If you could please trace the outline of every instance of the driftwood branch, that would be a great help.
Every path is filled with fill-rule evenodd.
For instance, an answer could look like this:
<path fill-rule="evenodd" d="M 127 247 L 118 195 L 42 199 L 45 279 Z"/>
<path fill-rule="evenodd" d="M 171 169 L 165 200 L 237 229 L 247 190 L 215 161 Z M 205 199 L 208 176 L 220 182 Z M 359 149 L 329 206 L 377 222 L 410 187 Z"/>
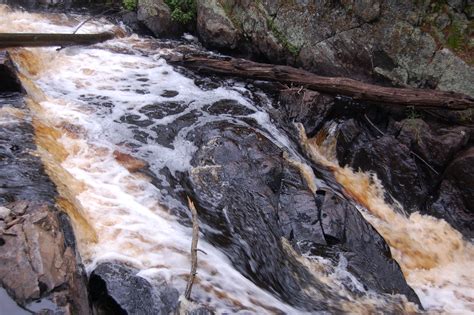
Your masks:
<path fill-rule="evenodd" d="M 171 56 L 167 58 L 169 63 L 182 66 L 203 73 L 235 76 L 246 78 L 272 81 L 303 86 L 310 89 L 331 94 L 336 94 L 349 96 L 356 100 L 361 100 L 374 103 L 429 108 L 456 110 L 462 110 L 474 108 L 474 98 L 460 93 L 421 89 L 385 87 L 374 85 L 343 77 L 327 77 L 319 76 L 307 71 L 293 67 L 260 63 L 234 58 L 220 59 L 198 56 Z"/>
<path fill-rule="evenodd" d="M 194 281 L 197 271 L 197 247 L 199 235 L 199 229 L 197 213 L 196 209 L 193 203 L 188 196 L 188 205 L 191 210 L 192 214 L 192 233 L 191 256 L 191 269 L 190 276 L 188 280 L 184 295 L 187 300 L 190 300 L 191 292 Z"/>
<path fill-rule="evenodd" d="M 0 33 L 0 48 L 21 47 L 35 47 L 58 46 L 66 47 L 64 46 L 83 45 L 90 45 L 102 42 L 114 38 L 115 34 L 111 32 L 101 32 L 103 33 L 91 34 L 60 34 L 38 33 Z"/>

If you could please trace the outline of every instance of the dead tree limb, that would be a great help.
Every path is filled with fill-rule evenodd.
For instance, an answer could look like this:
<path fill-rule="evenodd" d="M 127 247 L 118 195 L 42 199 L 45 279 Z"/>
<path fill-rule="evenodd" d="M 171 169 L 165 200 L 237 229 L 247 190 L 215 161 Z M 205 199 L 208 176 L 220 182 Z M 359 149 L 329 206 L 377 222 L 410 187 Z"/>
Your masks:
<path fill-rule="evenodd" d="M 309 89 L 332 94 L 336 94 L 349 96 L 356 100 L 360 100 L 373 103 L 406 106 L 412 106 L 420 108 L 430 108 L 456 110 L 462 110 L 474 108 L 474 98 L 460 93 L 424 89 L 402 88 L 384 87 L 366 83 L 343 77 L 323 77 L 304 70 L 293 67 L 260 63 L 234 58 L 220 59 L 198 56 L 167 56 L 169 63 L 182 66 L 203 73 L 235 76 L 246 78 L 272 81 L 303 86 Z"/>
<path fill-rule="evenodd" d="M 0 33 L 0 48 L 23 47 L 35 47 L 58 46 L 66 47 L 64 46 L 83 45 L 90 45 L 102 42 L 114 38 L 115 34 L 111 32 L 101 32 L 103 33 L 91 34 L 61 34 L 39 33 Z"/>
<path fill-rule="evenodd" d="M 191 210 L 192 214 L 192 232 L 191 255 L 191 269 L 190 276 L 188 280 L 184 295 L 187 300 L 190 300 L 191 292 L 194 281 L 197 271 L 197 247 L 199 236 L 199 229 L 197 213 L 196 209 L 193 203 L 188 196 L 188 205 Z"/>

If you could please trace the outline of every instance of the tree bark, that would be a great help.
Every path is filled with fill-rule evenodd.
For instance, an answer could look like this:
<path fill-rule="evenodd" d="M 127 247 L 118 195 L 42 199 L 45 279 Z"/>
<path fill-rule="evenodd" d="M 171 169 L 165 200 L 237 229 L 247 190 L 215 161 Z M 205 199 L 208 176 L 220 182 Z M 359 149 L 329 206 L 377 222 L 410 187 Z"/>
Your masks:
<path fill-rule="evenodd" d="M 0 48 L 23 47 L 33 47 L 56 46 L 63 46 L 61 47 L 76 45 L 90 45 L 102 42 L 114 38 L 114 33 L 110 32 L 101 32 L 103 33 L 91 34 L 60 34 L 38 33 L 0 33 Z"/>
<path fill-rule="evenodd" d="M 310 89 L 330 94 L 337 94 L 349 96 L 356 100 L 360 100 L 373 103 L 406 106 L 455 110 L 462 110 L 474 108 L 474 98 L 464 94 L 452 92 L 446 92 L 437 90 L 385 87 L 374 85 L 343 77 L 323 77 L 295 67 L 259 63 L 237 58 L 218 59 L 199 56 L 172 56 L 167 58 L 169 63 L 182 66 L 203 73 L 235 76 L 246 78 L 273 81 L 301 86 Z"/>

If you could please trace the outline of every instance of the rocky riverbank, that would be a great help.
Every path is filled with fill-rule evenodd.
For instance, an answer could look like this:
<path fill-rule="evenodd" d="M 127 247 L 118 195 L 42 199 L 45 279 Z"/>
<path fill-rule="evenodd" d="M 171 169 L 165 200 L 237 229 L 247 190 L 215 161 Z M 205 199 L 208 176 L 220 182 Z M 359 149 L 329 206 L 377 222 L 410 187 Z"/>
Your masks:
<path fill-rule="evenodd" d="M 126 126 L 134 140 L 126 139 L 120 144 L 124 149 L 142 144 L 175 150 L 181 140 L 197 149 L 190 154 L 189 170 L 172 172 L 167 166 L 158 170 L 151 167 L 156 157 L 143 161 L 122 153 L 114 153 L 115 161 L 131 161 L 130 173 L 142 175 L 166 197 L 174 202 L 168 212 L 189 226 L 189 209 L 184 206 L 188 195 L 194 200 L 199 213 L 203 238 L 223 253 L 237 272 L 298 310 L 343 312 L 353 302 L 348 296 L 365 294 L 368 289 L 386 298 L 390 305 L 375 304 L 374 310 L 406 312 L 405 300 L 389 294 L 399 293 L 415 304 L 421 304 L 379 232 L 366 221 L 354 202 L 337 182 L 331 170 L 305 159 L 318 179 L 317 183 L 296 160 L 288 158 L 292 149 L 304 158 L 306 151 L 295 123 L 302 123 L 307 137 L 325 151 L 328 159 L 337 159 L 340 165 L 375 173 L 384 185 L 386 201 L 409 213 L 417 211 L 446 220 L 468 239 L 473 238 L 474 205 L 474 131 L 472 110 L 453 112 L 394 107 L 386 104 L 365 104 L 346 97 L 324 94 L 298 87 L 287 87 L 253 81 L 225 80 L 218 76 L 202 77 L 183 68 L 177 70 L 193 81 L 196 95 L 229 87 L 245 96 L 239 102 L 231 99 L 207 99 L 207 104 L 178 100 L 186 91 L 165 90 L 158 102 L 137 105 L 137 112 L 122 112 L 114 122 Z M 178 36 L 185 30 L 195 30 L 204 44 L 222 51 L 263 60 L 300 66 L 321 74 L 346 76 L 387 85 L 407 85 L 460 91 L 472 95 L 472 70 L 464 44 L 448 50 L 450 34 L 442 44 L 423 25 L 426 13 L 438 22 L 442 13 L 431 5 L 391 4 L 373 1 L 365 6 L 325 3 L 320 11 L 305 2 L 245 1 L 201 1 L 196 5 L 196 26 L 177 23 L 170 6 L 161 1 L 139 0 L 136 13 L 126 13 L 132 23 L 144 25 L 158 36 Z M 112 261 L 91 266 L 89 282 L 85 277 L 67 215 L 58 211 L 56 189 L 45 173 L 37 156 L 30 113 L 24 104 L 22 90 L 8 59 L 3 58 L 0 64 L 0 160 L 0 263 L 0 283 L 23 308 L 31 309 L 35 302 L 48 310 L 74 314 L 151 312 L 164 314 L 177 308 L 179 292 L 163 279 L 146 280 L 132 263 Z M 322 257 L 351 273 L 353 283 L 336 292 L 325 271 L 315 276 L 301 258 L 302 254 Z M 457 23 L 462 25 L 459 37 L 463 39 L 471 17 L 468 4 L 448 1 L 442 7 L 450 22 L 443 29 Z M 130 83 L 117 93 L 128 92 L 139 82 L 135 97 L 146 94 L 158 83 L 151 75 L 140 75 L 132 84 L 117 74 L 113 81 Z M 93 94 L 81 94 L 80 99 L 92 107 L 106 109 L 111 116 L 116 105 L 111 98 Z M 268 130 L 284 134 L 292 140 L 289 146 L 278 145 Z M 226 299 L 226 289 L 213 285 L 204 288 Z M 178 49 L 176 42 L 154 42 L 152 47 Z M 107 49 L 134 54 L 128 44 Z M 416 11 L 420 14 L 415 24 L 409 14 Z M 233 301 L 235 309 L 246 309 L 239 301 Z M 140 60 L 157 68 L 156 60 Z M 149 127 L 165 117 L 168 123 Z M 88 91 L 86 85 L 77 85 L 75 89 Z M 86 75 L 99 69 L 83 69 Z M 270 109 L 263 110 L 267 96 Z M 267 126 L 261 122 L 268 112 Z M 129 247 L 139 249 L 139 241 Z M 187 130 L 185 139 L 178 138 Z"/>
<path fill-rule="evenodd" d="M 35 155 L 36 146 L 33 128 L 31 124 L 32 118 L 23 100 L 24 95 L 12 65 L 4 52 L 0 52 L 0 264 L 0 284 L 16 302 L 26 309 L 35 312 L 45 309 L 63 314 L 89 314 L 90 310 L 86 286 L 87 282 L 84 270 L 75 245 L 75 237 L 67 215 L 56 208 L 55 201 L 57 195 L 55 187 L 45 173 L 40 158 Z"/>
<path fill-rule="evenodd" d="M 269 62 L 293 65 L 322 75 L 351 77 L 370 82 L 457 91 L 474 96 L 474 84 L 472 28 L 474 7 L 469 1 L 354 1 L 321 1 L 316 4 L 308 1 L 284 1 L 274 0 L 258 1 L 226 0 L 204 0 L 195 2 L 195 20 L 190 22 L 204 45 L 226 52 Z M 158 36 L 176 35 L 180 31 L 179 23 L 164 0 L 139 0 L 137 10 L 137 19 Z"/>

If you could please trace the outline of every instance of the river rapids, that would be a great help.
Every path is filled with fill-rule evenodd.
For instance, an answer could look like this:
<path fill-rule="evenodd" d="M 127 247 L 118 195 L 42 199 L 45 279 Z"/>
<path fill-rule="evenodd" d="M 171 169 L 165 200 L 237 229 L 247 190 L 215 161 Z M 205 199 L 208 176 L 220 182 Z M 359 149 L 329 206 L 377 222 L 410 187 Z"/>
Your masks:
<path fill-rule="evenodd" d="M 305 137 L 304 130 L 300 130 L 299 143 L 295 143 L 272 118 L 274 99 L 249 82 L 199 77 L 168 65 L 164 58 L 177 46 L 194 45 L 188 41 L 171 42 L 132 35 L 105 20 L 94 19 L 80 28 L 79 33 L 93 33 L 110 30 L 120 34 L 115 39 L 89 47 L 9 49 L 10 54 L 18 69 L 20 78 L 27 93 L 25 101 L 32 114 L 38 154 L 59 191 L 58 204 L 72 219 L 80 253 L 88 273 L 103 261 L 120 261 L 139 269 L 139 274 L 157 286 L 162 279 L 183 293 L 190 270 L 191 229 L 188 218 L 179 215 L 187 208 L 171 191 L 183 190 L 167 181 L 168 176 L 197 172 L 191 162 L 198 149 L 188 135 L 206 124 L 228 123 L 256 130 L 284 152 L 287 159 L 299 168 L 310 187 L 332 189 L 312 172 L 308 158 L 330 170 L 341 187 L 341 191 L 357 208 L 364 217 L 386 240 L 408 283 L 419 297 L 424 310 L 409 302 L 403 296 L 379 294 L 365 288 L 348 270 L 345 258 L 341 255 L 338 261 L 312 255 L 298 255 L 282 238 L 283 248 L 327 287 L 334 299 L 328 302 L 329 313 L 341 312 L 355 314 L 394 312 L 402 313 L 467 314 L 474 312 L 474 247 L 446 222 L 417 213 L 407 216 L 384 201 L 382 185 L 372 175 L 340 167 L 333 155 L 334 140 L 329 131 L 323 141 Z M 260 314 L 296 314 L 315 313 L 289 303 L 235 268 L 231 258 L 201 235 L 198 248 L 206 253 L 199 252 L 198 271 L 191 298 L 215 309 L 217 313 Z M 87 17 L 73 15 L 18 12 L 3 6 L 0 10 L 0 32 L 33 32 L 70 33 Z M 234 104 L 235 110 L 212 112 L 209 105 L 221 103 Z M 200 231 L 216 229 L 201 222 Z M 319 292 L 305 292 L 311 296 Z"/>

